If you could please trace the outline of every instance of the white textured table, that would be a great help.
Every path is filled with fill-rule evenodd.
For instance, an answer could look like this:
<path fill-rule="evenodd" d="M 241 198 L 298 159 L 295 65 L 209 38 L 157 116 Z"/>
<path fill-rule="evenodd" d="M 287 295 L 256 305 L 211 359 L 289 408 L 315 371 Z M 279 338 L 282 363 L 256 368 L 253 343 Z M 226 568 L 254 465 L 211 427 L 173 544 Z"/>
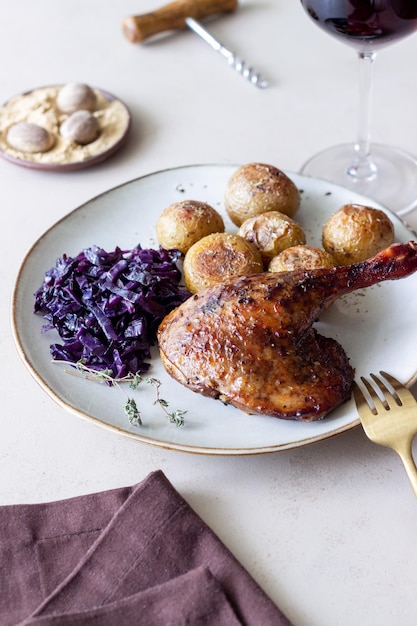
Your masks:
<path fill-rule="evenodd" d="M 212 22 L 210 30 L 254 65 L 272 82 L 266 91 L 257 90 L 232 71 L 220 57 L 189 31 L 140 46 L 131 45 L 122 35 L 121 23 L 124 16 L 157 8 L 156 2 L 126 0 L 116 3 L 40 0 L 5 1 L 2 14 L 0 101 L 38 86 L 78 81 L 104 88 L 126 101 L 134 117 L 130 141 L 119 154 L 95 168 L 69 173 L 48 173 L 24 169 L 0 159 L 1 217 L 0 273 L 1 287 L 2 408 L 0 426 L 0 504 L 46 501 L 138 482 L 154 469 L 161 468 L 176 487 L 225 542 L 296 626 L 415 625 L 417 618 L 415 583 L 417 576 L 417 503 L 398 458 L 392 452 L 371 444 L 359 429 L 304 449 L 257 457 L 218 457 L 191 455 L 145 446 L 110 434 L 61 410 L 43 392 L 20 361 L 12 339 L 9 316 L 11 294 L 17 271 L 29 247 L 48 227 L 82 203 L 108 189 L 149 172 L 191 163 L 241 163 L 261 160 L 295 172 L 310 155 L 328 145 L 354 139 L 356 122 L 356 60 L 353 52 L 321 33 L 305 16 L 297 0 L 242 1 L 239 12 Z M 373 132 L 375 140 L 417 153 L 417 81 L 415 77 L 416 37 L 411 37 L 382 52 L 376 63 Z M 417 229 L 417 213 L 405 219 Z"/>

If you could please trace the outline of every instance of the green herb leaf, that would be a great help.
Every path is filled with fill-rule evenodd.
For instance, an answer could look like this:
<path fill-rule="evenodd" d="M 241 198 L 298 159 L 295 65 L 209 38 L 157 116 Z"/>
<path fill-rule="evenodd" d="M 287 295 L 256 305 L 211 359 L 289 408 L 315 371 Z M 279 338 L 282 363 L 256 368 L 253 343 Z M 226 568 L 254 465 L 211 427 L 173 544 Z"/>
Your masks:
<path fill-rule="evenodd" d="M 142 425 L 142 422 L 139 410 L 138 410 L 136 402 L 133 398 L 128 398 L 124 405 L 124 410 L 128 417 L 130 423 L 135 426 L 139 426 Z"/>
<path fill-rule="evenodd" d="M 184 417 L 188 411 L 178 410 L 172 412 L 168 411 L 169 404 L 165 399 L 161 398 L 159 392 L 161 385 L 161 381 L 153 377 L 143 377 L 140 373 L 130 374 L 122 378 L 116 378 L 112 377 L 112 371 L 108 369 L 100 370 L 95 370 L 87 366 L 84 360 L 80 359 L 77 363 L 70 363 L 63 361 L 53 360 L 52 363 L 63 363 L 75 367 L 76 373 L 72 370 L 64 370 L 69 374 L 77 375 L 81 376 L 87 380 L 99 382 L 105 382 L 110 385 L 119 388 L 126 397 L 123 409 L 132 425 L 137 426 L 143 425 L 140 412 L 137 406 L 135 399 L 127 395 L 120 383 L 128 383 L 131 389 L 136 390 L 140 384 L 144 382 L 153 386 L 155 391 L 155 398 L 154 405 L 159 406 L 171 423 L 180 426 L 184 426 Z"/>

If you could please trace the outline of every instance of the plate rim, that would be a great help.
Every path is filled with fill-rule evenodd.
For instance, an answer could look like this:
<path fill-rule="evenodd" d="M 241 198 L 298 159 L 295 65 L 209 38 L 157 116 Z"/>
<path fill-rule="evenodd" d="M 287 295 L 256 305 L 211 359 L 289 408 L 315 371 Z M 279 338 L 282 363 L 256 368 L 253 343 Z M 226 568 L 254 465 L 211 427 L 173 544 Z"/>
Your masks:
<path fill-rule="evenodd" d="M 70 211 L 52 224 L 37 237 L 25 254 L 19 267 L 13 287 L 10 310 L 10 318 L 13 338 L 19 355 L 26 368 L 35 380 L 51 399 L 61 408 L 80 419 L 90 422 L 99 427 L 122 437 L 159 448 L 210 456 L 249 456 L 282 452 L 288 450 L 306 447 L 338 436 L 359 426 L 361 422 L 359 417 L 326 433 L 321 433 L 291 442 L 255 447 L 235 447 L 225 448 L 217 446 L 212 447 L 160 440 L 138 433 L 125 430 L 115 425 L 107 423 L 73 406 L 58 395 L 37 371 L 26 353 L 18 330 L 17 311 L 17 302 L 19 294 L 20 279 L 33 252 L 41 245 L 44 238 L 63 222 L 92 203 L 112 192 L 148 178 L 169 172 L 198 168 L 238 168 L 241 164 L 227 163 L 198 163 L 169 167 L 150 172 L 114 186 L 90 198 Z M 285 169 L 283 171 L 289 176 L 294 175 L 302 179 L 308 179 L 320 182 L 334 188 L 351 191 L 342 186 L 322 179 Z M 386 211 L 404 225 L 408 231 L 417 237 L 417 233 L 398 215 L 384 207 Z M 417 381 L 417 367 L 414 375 L 404 384 L 409 387 Z M 368 199 L 378 206 L 382 206 L 380 202 Z"/>

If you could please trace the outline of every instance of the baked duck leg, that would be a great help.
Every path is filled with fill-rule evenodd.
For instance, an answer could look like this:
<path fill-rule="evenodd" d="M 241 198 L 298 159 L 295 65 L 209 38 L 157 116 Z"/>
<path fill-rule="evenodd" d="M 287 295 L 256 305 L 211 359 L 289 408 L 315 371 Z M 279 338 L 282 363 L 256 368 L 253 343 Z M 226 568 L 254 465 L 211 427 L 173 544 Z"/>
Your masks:
<path fill-rule="evenodd" d="M 163 365 L 172 377 L 193 391 L 219 399 L 249 413 L 257 413 L 287 419 L 310 421 L 320 419 L 350 397 L 354 371 L 342 346 L 334 340 L 319 335 L 312 325 L 326 308 L 342 295 L 383 281 L 403 278 L 417 271 L 417 242 L 394 244 L 371 259 L 354 265 L 308 271 L 255 274 L 210 287 L 191 297 L 168 315 L 161 323 L 158 334 L 159 347 Z"/>

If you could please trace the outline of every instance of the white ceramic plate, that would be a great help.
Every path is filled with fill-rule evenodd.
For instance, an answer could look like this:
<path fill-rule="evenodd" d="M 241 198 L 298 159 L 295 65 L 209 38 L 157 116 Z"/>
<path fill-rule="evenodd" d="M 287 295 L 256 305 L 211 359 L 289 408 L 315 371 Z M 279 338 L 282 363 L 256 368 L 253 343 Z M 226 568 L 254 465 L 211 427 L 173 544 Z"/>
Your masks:
<path fill-rule="evenodd" d="M 156 247 L 155 223 L 162 210 L 173 201 L 193 199 L 207 202 L 223 214 L 227 231 L 237 231 L 223 212 L 223 196 L 226 183 L 237 165 L 194 165 L 158 172 L 135 180 L 104 193 L 73 211 L 43 234 L 26 255 L 16 281 L 12 306 L 12 326 L 17 348 L 28 369 L 48 395 L 62 407 L 75 415 L 121 435 L 161 447 L 205 454 L 232 455 L 255 454 L 285 450 L 313 443 L 346 431 L 359 423 L 353 401 L 346 403 L 320 422 L 301 423 L 260 416 L 248 416 L 236 409 L 189 391 L 166 375 L 156 351 L 149 374 L 162 380 L 161 394 L 169 403 L 171 409 L 187 410 L 184 427 L 170 425 L 154 403 L 153 387 L 145 385 L 133 393 L 138 405 L 142 409 L 143 427 L 131 427 L 123 410 L 124 398 L 120 390 L 65 374 L 65 366 L 51 362 L 48 345 L 60 340 L 54 330 L 41 335 L 42 317 L 33 313 L 34 293 L 42 283 L 45 273 L 63 253 L 73 256 L 94 244 L 112 251 L 116 245 L 129 249 L 139 243 L 144 247 Z M 417 378 L 417 273 L 407 279 L 383 283 L 339 299 L 323 316 L 317 326 L 322 334 L 332 336 L 342 344 L 349 356 L 358 376 L 385 369 L 409 385 Z M 327 182 L 287 172 L 302 192 L 302 203 L 296 218 L 304 227 L 309 244 L 320 245 L 321 229 L 328 216 L 345 203 L 356 202 L 380 206 L 355 193 Z M 416 237 L 395 214 L 389 214 L 395 226 L 396 240 L 405 242 Z"/>

